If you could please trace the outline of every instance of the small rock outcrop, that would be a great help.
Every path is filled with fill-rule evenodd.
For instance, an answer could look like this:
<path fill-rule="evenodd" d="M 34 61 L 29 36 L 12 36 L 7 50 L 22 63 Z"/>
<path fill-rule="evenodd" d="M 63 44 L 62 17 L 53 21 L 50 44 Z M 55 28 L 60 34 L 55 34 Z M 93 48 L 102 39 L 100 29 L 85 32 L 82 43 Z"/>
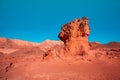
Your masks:
<path fill-rule="evenodd" d="M 81 55 L 85 54 L 89 52 L 90 46 L 88 41 L 88 37 L 90 33 L 90 29 L 88 23 L 88 18 L 86 17 L 82 17 L 82 19 L 76 19 L 71 22 L 68 23 L 62 26 L 61 31 L 58 36 L 60 39 L 60 40 L 64 42 L 65 46 L 64 50 L 65 52 L 65 54 L 72 55 Z"/>

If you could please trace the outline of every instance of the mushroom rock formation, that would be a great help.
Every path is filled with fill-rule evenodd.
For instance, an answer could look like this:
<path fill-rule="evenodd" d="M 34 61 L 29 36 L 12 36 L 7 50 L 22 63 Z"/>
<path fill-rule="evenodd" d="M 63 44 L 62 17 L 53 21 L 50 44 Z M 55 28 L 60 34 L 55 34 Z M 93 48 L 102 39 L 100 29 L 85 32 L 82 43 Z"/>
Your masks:
<path fill-rule="evenodd" d="M 88 37 L 90 33 L 90 29 L 88 23 L 88 18 L 86 17 L 82 17 L 82 19 L 76 19 L 71 22 L 68 23 L 62 26 L 61 31 L 58 36 L 60 39 L 60 40 L 64 42 L 65 46 L 64 50 L 65 54 L 72 55 L 81 55 L 88 54 L 89 50 L 90 50 L 90 46 L 88 41 Z"/>

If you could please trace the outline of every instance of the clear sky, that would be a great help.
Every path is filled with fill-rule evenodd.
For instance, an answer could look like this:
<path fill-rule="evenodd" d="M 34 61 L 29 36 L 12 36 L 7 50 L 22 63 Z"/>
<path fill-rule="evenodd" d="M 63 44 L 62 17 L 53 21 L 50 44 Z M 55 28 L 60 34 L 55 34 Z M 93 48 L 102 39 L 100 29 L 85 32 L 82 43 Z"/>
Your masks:
<path fill-rule="evenodd" d="M 60 30 L 62 25 L 73 20 L 75 18 L 81 18 L 82 16 L 86 16 L 90 19 L 89 24 L 91 29 L 91 33 L 89 37 L 89 41 L 97 41 L 102 43 L 106 43 L 112 41 L 119 41 L 120 43 L 120 0 L 0 0 L 0 37 L 14 38 L 19 39 L 35 42 L 41 42 L 47 39 L 55 40 L 59 40 L 58 38 L 58 34 Z"/>

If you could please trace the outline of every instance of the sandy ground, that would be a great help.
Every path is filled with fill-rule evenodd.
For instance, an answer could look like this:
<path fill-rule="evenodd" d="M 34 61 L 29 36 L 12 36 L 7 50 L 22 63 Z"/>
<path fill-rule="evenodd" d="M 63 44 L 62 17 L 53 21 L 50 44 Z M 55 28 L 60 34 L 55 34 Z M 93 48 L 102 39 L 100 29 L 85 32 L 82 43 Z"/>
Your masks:
<path fill-rule="evenodd" d="M 4 68 L 2 68 L 0 76 L 0 80 L 120 80 L 120 59 L 95 59 L 91 60 L 87 59 L 80 59 L 76 58 L 72 59 L 58 59 L 48 60 L 40 61 L 42 60 L 38 57 L 28 56 L 25 58 L 20 59 L 15 61 L 16 60 L 11 60 L 8 64 L 7 62 Z"/>
<path fill-rule="evenodd" d="M 12 49 L 14 48 L 3 49 L 5 48 L 1 49 L 0 47 L 0 52 L 4 53 L 5 54 L 9 54 L 19 50 L 20 49 Z"/>

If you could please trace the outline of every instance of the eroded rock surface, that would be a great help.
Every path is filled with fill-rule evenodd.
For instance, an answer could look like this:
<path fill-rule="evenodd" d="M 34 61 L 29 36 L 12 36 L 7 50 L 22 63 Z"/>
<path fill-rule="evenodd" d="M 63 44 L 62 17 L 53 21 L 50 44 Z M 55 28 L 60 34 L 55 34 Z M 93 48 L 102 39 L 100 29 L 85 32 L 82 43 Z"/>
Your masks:
<path fill-rule="evenodd" d="M 81 55 L 88 53 L 90 48 L 88 40 L 88 37 L 90 33 L 90 29 L 88 23 L 88 18 L 84 17 L 81 18 L 83 19 L 76 19 L 71 22 L 67 23 L 68 24 L 63 25 L 61 31 L 58 36 L 60 39 L 61 40 L 64 42 L 65 46 L 65 53 L 67 53 L 69 55 L 79 55 L 83 54 Z"/>

